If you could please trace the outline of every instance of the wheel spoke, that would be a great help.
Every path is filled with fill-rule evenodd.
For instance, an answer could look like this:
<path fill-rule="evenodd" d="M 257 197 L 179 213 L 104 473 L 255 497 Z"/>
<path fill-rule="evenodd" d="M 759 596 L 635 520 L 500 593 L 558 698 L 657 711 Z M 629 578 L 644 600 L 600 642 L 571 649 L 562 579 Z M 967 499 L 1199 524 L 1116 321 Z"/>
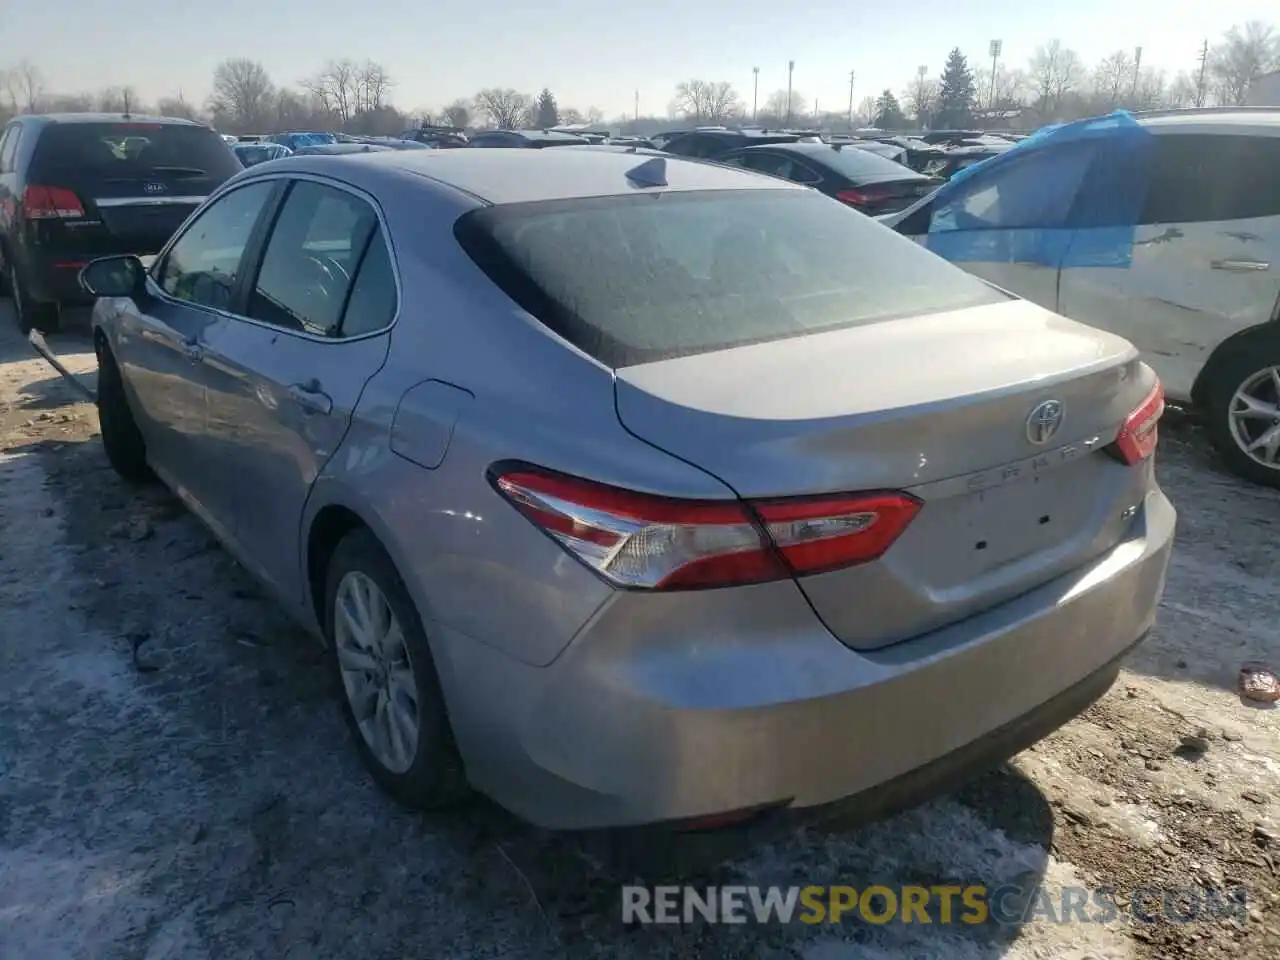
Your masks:
<path fill-rule="evenodd" d="M 1252 453 L 1256 451 L 1261 451 L 1259 460 L 1268 465 L 1273 465 L 1277 458 L 1277 454 L 1280 450 L 1280 426 L 1273 426 L 1248 445 L 1247 452 Z"/>
<path fill-rule="evenodd" d="M 1270 378 L 1273 390 L 1278 402 L 1280 402 L 1280 367 L 1270 367 Z"/>
<path fill-rule="evenodd" d="M 1234 399 L 1234 403 L 1242 405 L 1243 409 L 1233 409 L 1232 416 L 1243 419 L 1274 419 L 1280 416 L 1280 406 L 1260 400 L 1250 394 L 1238 393 Z"/>
<path fill-rule="evenodd" d="M 377 667 L 376 661 L 372 655 L 349 644 L 339 644 L 337 648 L 337 655 L 343 670 L 367 674 L 374 672 Z"/>
<path fill-rule="evenodd" d="M 353 714 L 359 723 L 365 723 L 376 713 L 380 692 L 378 688 L 371 680 L 361 677 L 349 677 L 350 682 L 345 684 Z"/>

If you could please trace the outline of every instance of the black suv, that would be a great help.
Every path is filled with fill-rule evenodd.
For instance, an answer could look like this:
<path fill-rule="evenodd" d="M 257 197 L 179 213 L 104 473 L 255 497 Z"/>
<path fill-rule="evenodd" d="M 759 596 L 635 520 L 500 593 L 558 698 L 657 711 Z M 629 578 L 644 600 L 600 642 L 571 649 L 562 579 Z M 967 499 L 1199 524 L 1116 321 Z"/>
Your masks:
<path fill-rule="evenodd" d="M 180 224 L 215 189 L 243 168 L 231 149 L 212 128 L 185 120 L 112 114 L 22 115 L 11 120 L 0 135 L 0 281 L 13 298 L 23 333 L 33 328 L 48 332 L 57 328 L 61 304 L 91 302 L 78 283 L 79 270 L 98 256 L 128 253 L 142 256 L 157 253 Z"/>

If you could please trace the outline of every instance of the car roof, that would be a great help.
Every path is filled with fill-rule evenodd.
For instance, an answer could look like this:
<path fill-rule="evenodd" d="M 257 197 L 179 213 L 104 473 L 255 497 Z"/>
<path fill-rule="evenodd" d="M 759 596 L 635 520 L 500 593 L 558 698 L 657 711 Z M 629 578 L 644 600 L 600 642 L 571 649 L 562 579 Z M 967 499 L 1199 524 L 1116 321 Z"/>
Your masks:
<path fill-rule="evenodd" d="M 1270 133 L 1280 132 L 1280 108 L 1270 107 L 1219 107 L 1215 108 L 1190 108 L 1186 109 L 1148 112 L 1134 114 L 1134 118 L 1145 128 L 1155 130 L 1196 127 L 1212 129 L 1220 127 L 1225 134 L 1228 128 L 1244 128 L 1264 130 Z"/>
<path fill-rule="evenodd" d="M 529 140 L 542 142 L 563 141 L 574 143 L 582 142 L 583 138 L 577 134 L 563 131 L 532 129 L 520 129 L 516 130 L 491 130 L 478 132 L 472 139 L 486 135 L 501 134 L 521 137 Z"/>
<path fill-rule="evenodd" d="M 584 149 L 530 150 L 489 150 L 389 151 L 324 158 L 297 154 L 272 163 L 273 175 L 291 172 L 340 175 L 342 179 L 377 196 L 382 189 L 394 190 L 411 178 L 424 178 L 455 188 L 486 204 L 501 204 L 586 198 L 634 193 L 638 188 L 664 192 L 736 189 L 808 190 L 803 186 L 727 166 L 663 154 L 631 152 L 630 148 L 599 145 Z M 658 159 L 665 161 L 667 184 L 661 187 L 637 188 L 626 176 L 631 169 Z"/>
<path fill-rule="evenodd" d="M 156 124 L 197 127 L 208 129 L 205 124 L 180 118 L 135 114 L 87 112 L 77 113 L 56 113 L 28 115 L 14 119 L 34 120 L 52 124 L 122 123 Z"/>

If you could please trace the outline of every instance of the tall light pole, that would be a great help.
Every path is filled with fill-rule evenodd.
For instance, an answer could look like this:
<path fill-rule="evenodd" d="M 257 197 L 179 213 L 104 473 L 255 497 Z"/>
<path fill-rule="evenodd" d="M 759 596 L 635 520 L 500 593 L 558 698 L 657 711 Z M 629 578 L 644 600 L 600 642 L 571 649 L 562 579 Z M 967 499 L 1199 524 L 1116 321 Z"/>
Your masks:
<path fill-rule="evenodd" d="M 786 122 L 787 126 L 791 126 L 792 108 L 792 77 L 795 64 L 795 60 L 788 60 L 788 67 L 787 95 L 786 104 Z"/>
<path fill-rule="evenodd" d="M 1131 106 L 1136 106 L 1136 96 L 1140 73 L 1140 67 L 1143 50 L 1142 46 L 1136 46 L 1134 54 L 1134 65 L 1132 86 L 1131 93 Z"/>
<path fill-rule="evenodd" d="M 854 95 L 855 71 L 851 70 L 849 74 L 849 91 L 848 114 L 848 122 L 851 133 L 854 128 L 853 120 L 854 100 Z"/>
<path fill-rule="evenodd" d="M 926 101 L 925 96 L 926 89 L 925 85 L 929 67 L 922 64 L 917 67 L 917 79 L 915 108 L 917 115 L 916 120 L 922 131 L 926 129 L 926 122 L 928 118 L 925 112 Z"/>
<path fill-rule="evenodd" d="M 757 119 L 758 95 L 758 79 L 760 69 L 758 65 L 753 68 L 753 102 L 752 119 L 754 123 Z"/>
<path fill-rule="evenodd" d="M 1002 40 L 996 39 L 989 42 L 989 54 L 992 59 L 992 69 L 988 103 L 988 111 L 994 111 L 994 95 L 996 80 L 998 60 L 1002 51 Z"/>
<path fill-rule="evenodd" d="M 639 113 L 639 105 L 640 95 L 638 89 L 635 91 L 634 108 L 634 118 L 638 123 Z"/>

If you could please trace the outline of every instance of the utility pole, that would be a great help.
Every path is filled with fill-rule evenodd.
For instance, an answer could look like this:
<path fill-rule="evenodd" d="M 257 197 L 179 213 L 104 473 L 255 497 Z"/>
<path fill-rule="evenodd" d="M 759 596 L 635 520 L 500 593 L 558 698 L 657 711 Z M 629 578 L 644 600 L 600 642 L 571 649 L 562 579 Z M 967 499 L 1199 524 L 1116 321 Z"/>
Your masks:
<path fill-rule="evenodd" d="M 1134 54 L 1134 66 L 1133 77 L 1130 101 L 1132 106 L 1137 106 L 1136 101 L 1137 91 L 1140 73 L 1140 68 L 1143 49 L 1141 46 L 1136 46 Z"/>
<path fill-rule="evenodd" d="M 753 66 L 753 100 L 752 119 L 754 123 L 757 119 L 758 95 L 758 79 L 760 70 L 759 66 Z"/>
<path fill-rule="evenodd" d="M 639 105 L 640 95 L 638 89 L 635 91 L 634 106 L 634 118 L 638 123 L 639 113 Z"/>
<path fill-rule="evenodd" d="M 926 113 L 925 94 L 925 85 L 929 67 L 923 64 L 917 67 L 917 79 L 915 91 L 916 95 L 916 102 L 914 106 L 916 113 L 916 121 L 921 130 L 925 130 L 929 118 Z"/>
<path fill-rule="evenodd" d="M 792 78 L 795 64 L 795 60 L 788 60 L 788 67 L 787 95 L 786 102 L 786 124 L 789 128 L 791 124 L 792 112 Z"/>
<path fill-rule="evenodd" d="M 1200 57 L 1200 66 L 1194 103 L 1197 108 L 1201 108 L 1205 105 L 1206 95 L 1206 81 L 1207 65 L 1209 57 L 1209 42 L 1207 38 L 1203 41 Z"/>
<path fill-rule="evenodd" d="M 854 93 L 855 71 L 851 70 L 849 74 L 849 91 L 848 114 L 848 122 L 851 133 L 854 128 L 853 121 L 854 99 Z"/>
<path fill-rule="evenodd" d="M 989 54 L 992 59 L 992 68 L 988 102 L 988 111 L 994 111 L 994 96 L 996 80 L 998 60 L 1002 51 L 1002 39 L 996 39 L 989 42 Z"/>

